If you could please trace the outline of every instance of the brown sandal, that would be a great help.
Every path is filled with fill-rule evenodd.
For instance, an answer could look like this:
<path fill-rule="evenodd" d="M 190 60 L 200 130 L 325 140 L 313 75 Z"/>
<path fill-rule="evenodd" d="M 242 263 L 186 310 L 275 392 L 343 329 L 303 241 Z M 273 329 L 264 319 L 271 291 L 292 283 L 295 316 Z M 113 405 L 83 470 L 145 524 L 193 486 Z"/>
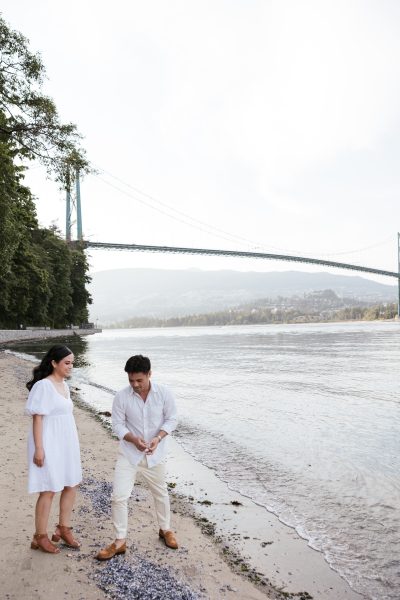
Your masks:
<path fill-rule="evenodd" d="M 33 539 L 31 543 L 31 549 L 35 550 L 39 549 L 44 552 L 56 554 L 60 552 L 59 548 L 52 544 L 48 537 L 47 533 L 45 534 L 35 534 Z"/>
<path fill-rule="evenodd" d="M 72 527 L 64 526 L 56 524 L 56 530 L 52 537 L 52 542 L 59 542 L 61 538 L 66 545 L 72 548 L 79 549 L 81 544 L 76 540 L 74 538 L 71 532 Z"/>

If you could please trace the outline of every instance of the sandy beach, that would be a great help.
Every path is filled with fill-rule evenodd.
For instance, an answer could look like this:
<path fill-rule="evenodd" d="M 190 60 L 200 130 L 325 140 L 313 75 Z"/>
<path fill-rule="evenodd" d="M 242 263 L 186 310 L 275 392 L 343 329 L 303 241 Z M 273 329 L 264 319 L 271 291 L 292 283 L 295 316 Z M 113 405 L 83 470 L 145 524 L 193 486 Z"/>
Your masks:
<path fill-rule="evenodd" d="M 210 487 L 210 478 L 199 463 L 193 473 L 193 464 L 175 441 L 172 446 L 171 483 L 177 479 L 206 488 L 208 502 L 201 507 L 194 507 L 177 497 L 173 500 L 173 526 L 181 543 L 178 551 L 168 550 L 158 538 L 152 501 L 143 485 L 136 486 L 131 501 L 128 551 L 125 557 L 118 557 L 107 563 L 98 563 L 93 557 L 97 550 L 112 539 L 109 505 L 110 485 L 117 447 L 117 442 L 89 411 L 75 405 L 75 413 L 81 444 L 84 478 L 74 513 L 74 528 L 83 545 L 79 552 L 63 547 L 60 555 L 53 556 L 29 549 L 34 526 L 34 507 L 37 495 L 27 495 L 26 438 L 31 421 L 22 415 L 27 393 L 25 386 L 33 365 L 8 353 L 0 352 L 0 406 L 3 415 L 0 440 L 3 463 L 0 482 L 2 490 L 0 508 L 3 530 L 0 558 L 1 569 L 0 582 L 1 597 L 10 600 L 61 598 L 84 600 L 107 598 L 193 598 L 254 600 L 283 598 L 351 600 L 362 597 L 353 592 L 344 580 L 328 566 L 320 553 L 314 551 L 289 528 L 280 523 L 277 518 L 242 497 L 227 491 L 222 482 L 215 480 Z M 129 581 L 136 587 L 123 591 L 124 583 Z M 53 526 L 57 521 L 57 513 L 54 509 L 50 521 Z M 254 543 L 250 546 L 250 540 L 257 540 L 258 553 L 254 553 Z M 160 579 L 165 582 L 163 591 L 157 591 Z M 250 553 L 251 561 L 241 560 Z M 226 525 L 209 526 L 217 521 Z"/>

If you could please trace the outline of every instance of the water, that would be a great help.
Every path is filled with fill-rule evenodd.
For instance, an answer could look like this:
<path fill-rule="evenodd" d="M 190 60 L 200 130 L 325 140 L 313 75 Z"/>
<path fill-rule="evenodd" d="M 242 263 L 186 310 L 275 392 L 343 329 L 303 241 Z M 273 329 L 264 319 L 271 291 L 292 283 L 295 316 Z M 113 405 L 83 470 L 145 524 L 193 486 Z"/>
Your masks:
<path fill-rule="evenodd" d="M 102 409 L 111 409 L 111 394 L 107 391 L 126 386 L 125 361 L 131 355 L 139 352 L 152 358 L 154 378 L 171 386 L 177 395 L 181 422 L 177 437 L 185 449 L 204 464 L 212 468 L 231 488 L 248 496 L 279 516 L 282 521 L 294 527 L 314 548 L 323 552 L 328 562 L 346 578 L 354 589 L 375 600 L 397 600 L 400 596 L 400 404 L 398 390 L 398 367 L 400 356 L 400 323 L 353 323 L 338 324 L 218 327 L 106 331 L 102 334 L 68 343 L 78 355 L 78 366 L 73 377 L 79 386 L 95 385 L 104 392 L 93 396 Z M 30 353 L 40 346 L 30 343 L 18 348 Z"/>

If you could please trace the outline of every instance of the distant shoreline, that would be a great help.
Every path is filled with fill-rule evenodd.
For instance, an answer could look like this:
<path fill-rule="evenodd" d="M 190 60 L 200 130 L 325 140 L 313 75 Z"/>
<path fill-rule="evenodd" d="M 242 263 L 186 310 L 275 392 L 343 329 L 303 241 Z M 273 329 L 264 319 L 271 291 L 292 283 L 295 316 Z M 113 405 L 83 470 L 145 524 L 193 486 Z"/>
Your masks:
<path fill-rule="evenodd" d="M 103 327 L 104 330 L 123 329 L 155 329 L 159 328 L 166 329 L 190 327 L 235 327 L 244 326 L 277 325 L 294 325 L 317 324 L 334 324 L 355 323 L 359 322 L 366 323 L 395 322 L 400 320 L 396 317 L 392 318 L 384 319 L 348 319 L 326 320 L 312 320 L 306 321 L 296 320 L 265 322 L 219 323 L 202 323 L 162 324 L 154 324 L 127 326 L 128 325 L 115 324 Z"/>

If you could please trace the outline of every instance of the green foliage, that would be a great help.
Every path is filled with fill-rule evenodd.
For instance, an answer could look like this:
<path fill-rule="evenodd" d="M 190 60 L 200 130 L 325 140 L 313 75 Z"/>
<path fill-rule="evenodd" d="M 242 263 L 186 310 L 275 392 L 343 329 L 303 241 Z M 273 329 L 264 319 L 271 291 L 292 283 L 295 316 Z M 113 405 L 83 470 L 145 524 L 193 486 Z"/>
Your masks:
<path fill-rule="evenodd" d="M 54 101 L 43 94 L 42 87 L 45 76 L 45 68 L 39 54 L 32 53 L 28 47 L 28 41 L 21 33 L 12 30 L 0 16 L 0 110 L 3 116 L 0 122 L 0 135 L 2 140 L 12 144 L 16 154 L 21 158 L 38 160 L 65 185 L 67 176 L 78 166 L 82 172 L 89 168 L 84 152 L 80 145 L 81 137 L 73 123 L 61 123 Z"/>
<path fill-rule="evenodd" d="M 35 208 L 30 192 L 21 182 L 22 178 L 22 169 L 14 165 L 14 147 L 0 140 L 0 308 L 7 313 L 15 302 L 12 290 L 16 276 L 15 269 L 15 260 L 21 253 L 22 244 L 27 243 L 33 229 L 38 227 L 37 222 Z M 3 117 L 0 112 L 0 123 Z M 25 285 L 21 281 L 21 288 Z"/>
<path fill-rule="evenodd" d="M 71 257 L 71 271 L 70 278 L 72 289 L 72 302 L 68 314 L 69 323 L 86 323 L 88 319 L 88 310 L 87 306 L 92 303 L 91 297 L 86 288 L 86 284 L 90 283 L 90 278 L 87 274 L 88 270 L 88 265 L 83 246 L 78 241 L 74 246 L 70 247 Z"/>
<path fill-rule="evenodd" d="M 72 259 L 70 249 L 63 239 L 61 239 L 57 231 L 53 228 L 52 230 L 44 229 L 36 230 L 34 238 L 35 242 L 42 250 L 44 256 L 44 260 L 48 273 L 48 302 L 46 318 L 49 325 L 54 328 L 61 327 L 70 322 L 68 317 L 72 304 L 72 295 L 71 272 Z"/>
<path fill-rule="evenodd" d="M 4 284 L 8 292 L 7 318 L 4 324 L 11 327 L 22 324 L 36 325 L 47 324 L 47 311 L 50 293 L 49 280 L 49 272 L 44 265 L 44 254 L 40 246 L 35 245 L 28 235 L 21 239 L 13 258 L 11 273 Z"/>
<path fill-rule="evenodd" d="M 47 326 L 58 328 L 87 322 L 88 315 L 87 304 L 92 301 L 84 285 L 89 281 L 87 274 L 87 261 L 82 247 L 72 247 L 65 242 L 55 230 L 30 227 L 34 215 L 34 211 L 18 211 L 18 220 L 13 222 L 15 237 L 18 241 L 8 263 L 7 271 L 0 274 L 0 328 L 15 328 L 21 326 Z"/>
<path fill-rule="evenodd" d="M 382 304 L 371 306 L 354 306 L 337 309 L 321 310 L 298 308 L 280 308 L 268 306 L 259 306 L 251 308 L 244 307 L 209 313 L 191 315 L 166 319 L 147 317 L 136 317 L 114 324 L 113 327 L 130 328 L 197 326 L 215 326 L 238 325 L 265 324 L 296 323 L 329 322 L 347 321 L 349 320 L 366 321 L 388 319 L 394 319 L 397 313 L 397 304 Z M 286 300 L 280 297 L 279 301 Z"/>
<path fill-rule="evenodd" d="M 20 33 L 11 30 L 0 16 L 0 270 L 0 327 L 13 328 L 24 326 L 43 326 L 60 327 L 88 322 L 87 304 L 92 301 L 84 285 L 89 281 L 87 271 L 88 267 L 83 248 L 68 246 L 55 228 L 45 229 L 39 228 L 34 200 L 29 189 L 23 185 L 24 169 L 21 165 L 23 159 L 39 159 L 63 185 L 72 183 L 76 168 L 87 170 L 88 164 L 78 144 L 79 136 L 73 124 L 63 125 L 60 121 L 53 101 L 41 94 L 41 87 L 45 73 L 40 57 L 28 50 L 27 41 Z"/>

